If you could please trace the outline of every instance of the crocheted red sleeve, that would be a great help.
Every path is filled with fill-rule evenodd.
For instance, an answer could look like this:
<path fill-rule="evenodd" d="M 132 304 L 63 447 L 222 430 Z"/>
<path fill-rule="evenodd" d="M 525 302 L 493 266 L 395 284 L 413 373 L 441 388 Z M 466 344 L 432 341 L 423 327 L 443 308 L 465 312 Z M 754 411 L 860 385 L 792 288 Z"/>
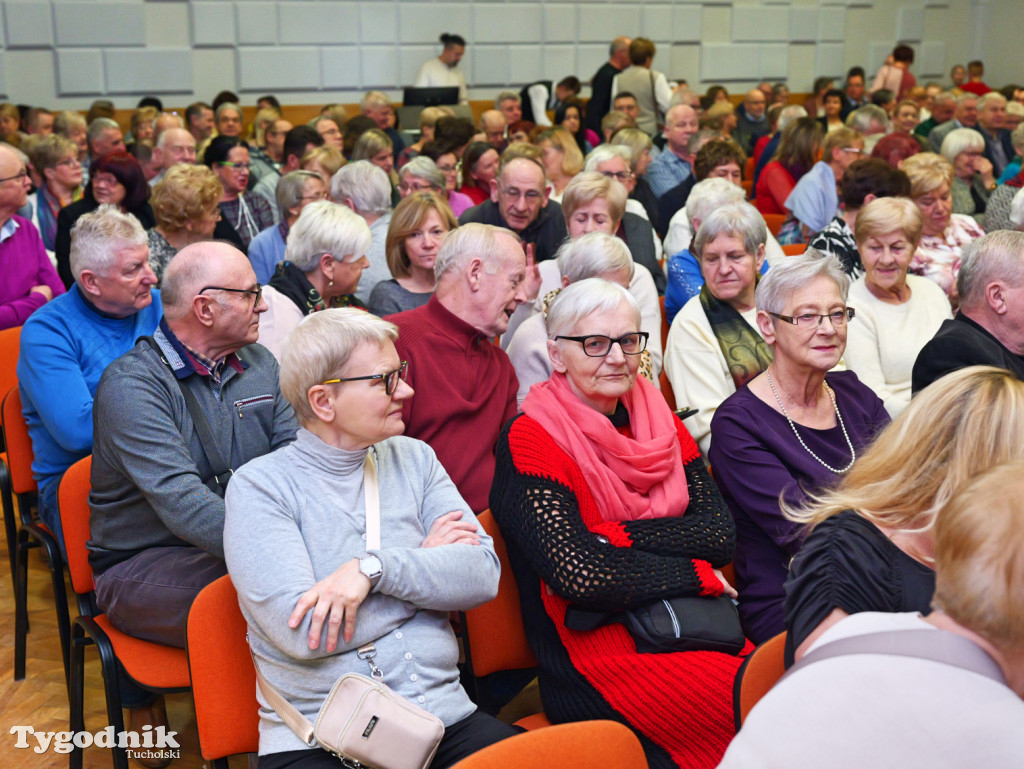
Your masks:
<path fill-rule="evenodd" d="M 603 523 L 577 464 L 553 442 L 536 421 L 522 415 L 507 426 L 497 445 L 497 471 L 489 502 L 506 538 L 512 539 L 547 585 L 558 594 L 584 609 L 609 611 L 642 604 L 664 597 L 720 594 L 723 587 L 712 571 L 711 563 L 724 564 L 730 560 L 735 536 L 732 520 L 720 495 L 695 456 L 686 467 L 691 499 L 685 514 L 677 518 L 611 524 Z"/>

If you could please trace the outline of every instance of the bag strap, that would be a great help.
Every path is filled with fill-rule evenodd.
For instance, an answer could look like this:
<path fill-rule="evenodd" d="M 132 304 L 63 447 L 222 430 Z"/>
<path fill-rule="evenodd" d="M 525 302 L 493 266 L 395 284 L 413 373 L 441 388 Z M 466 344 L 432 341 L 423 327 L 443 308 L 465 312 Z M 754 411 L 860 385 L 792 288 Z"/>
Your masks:
<path fill-rule="evenodd" d="M 211 465 L 214 480 L 222 487 L 226 486 L 233 472 L 229 464 L 224 458 L 215 440 L 210 424 L 195 395 L 182 379 L 178 378 L 166 356 L 153 336 L 144 336 L 140 338 L 149 343 L 157 353 L 162 361 L 171 371 L 181 391 L 194 424 L 199 441 L 206 456 Z"/>
<path fill-rule="evenodd" d="M 308 745 L 312 747 L 317 744 L 314 738 L 314 725 L 296 708 L 264 677 L 250 645 L 249 649 L 257 677 L 259 688 L 267 702 L 293 732 Z M 367 452 L 364 462 L 364 491 L 367 525 L 367 549 L 380 550 L 380 522 L 379 489 L 373 446 Z M 376 653 L 375 645 L 371 642 L 358 648 L 357 656 L 369 665 L 371 677 L 379 684 L 383 684 L 383 674 L 374 661 Z M 246 639 L 248 644 L 248 633 Z"/>
<path fill-rule="evenodd" d="M 981 647 L 964 637 L 948 631 L 921 629 L 877 632 L 840 639 L 824 645 L 812 651 L 791 667 L 780 681 L 788 677 L 801 668 L 822 660 L 850 654 L 879 654 L 911 657 L 929 660 L 956 667 L 985 676 L 1005 685 L 1006 681 L 1000 667 Z"/>

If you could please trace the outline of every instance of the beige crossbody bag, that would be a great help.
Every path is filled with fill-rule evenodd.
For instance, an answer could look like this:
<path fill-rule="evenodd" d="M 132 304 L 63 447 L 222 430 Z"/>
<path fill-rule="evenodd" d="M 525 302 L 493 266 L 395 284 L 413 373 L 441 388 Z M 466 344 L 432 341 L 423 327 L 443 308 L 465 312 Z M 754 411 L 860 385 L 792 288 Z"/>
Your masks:
<path fill-rule="evenodd" d="M 339 758 L 343 766 L 353 769 L 425 769 L 432 761 L 444 732 L 444 726 L 440 719 L 400 697 L 383 683 L 384 674 L 373 660 L 377 652 L 372 642 L 357 649 L 358 658 L 367 661 L 371 677 L 353 673 L 345 674 L 335 683 L 320 709 L 314 726 L 264 678 L 254 657 L 259 687 L 266 701 L 290 728 L 309 746 L 319 745 Z M 379 487 L 371 447 L 364 462 L 364 489 L 367 523 L 367 550 L 380 550 L 380 533 Z"/>

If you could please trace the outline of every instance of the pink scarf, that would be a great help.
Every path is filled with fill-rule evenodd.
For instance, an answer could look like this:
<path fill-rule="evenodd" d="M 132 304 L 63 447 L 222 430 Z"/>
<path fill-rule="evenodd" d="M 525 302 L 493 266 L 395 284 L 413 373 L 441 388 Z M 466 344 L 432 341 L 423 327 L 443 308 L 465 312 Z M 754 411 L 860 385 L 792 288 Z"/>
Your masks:
<path fill-rule="evenodd" d="M 660 393 L 646 379 L 638 378 L 633 389 L 621 398 L 630 416 L 630 428 L 635 438 L 627 437 L 618 432 L 607 416 L 584 404 L 572 390 L 564 374 L 554 372 L 548 381 L 533 386 L 522 404 L 522 411 L 541 425 L 558 445 L 577 463 L 595 499 L 603 521 L 628 521 L 681 515 L 687 509 L 689 498 L 675 419 Z"/>

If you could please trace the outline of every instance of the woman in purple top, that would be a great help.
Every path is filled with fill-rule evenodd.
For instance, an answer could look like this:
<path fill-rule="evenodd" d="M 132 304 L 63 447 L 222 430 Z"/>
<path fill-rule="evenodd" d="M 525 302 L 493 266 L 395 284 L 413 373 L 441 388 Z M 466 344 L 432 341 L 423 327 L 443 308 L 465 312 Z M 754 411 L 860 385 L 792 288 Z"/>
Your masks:
<path fill-rule="evenodd" d="M 780 510 L 780 497 L 790 505 L 798 505 L 810 490 L 834 484 L 853 464 L 857 456 L 889 419 L 882 401 L 850 371 L 826 373 L 840 362 L 845 348 L 848 323 L 855 313 L 845 305 L 849 281 L 837 259 L 812 250 L 781 263 L 760 280 L 755 295 L 758 327 L 765 342 L 773 348 L 774 359 L 768 369 L 723 402 L 712 420 L 710 458 L 714 475 L 734 515 L 737 532 L 735 561 L 741 616 L 748 637 L 759 643 L 784 630 L 783 587 L 790 560 L 800 547 L 797 525 L 786 520 Z"/>

